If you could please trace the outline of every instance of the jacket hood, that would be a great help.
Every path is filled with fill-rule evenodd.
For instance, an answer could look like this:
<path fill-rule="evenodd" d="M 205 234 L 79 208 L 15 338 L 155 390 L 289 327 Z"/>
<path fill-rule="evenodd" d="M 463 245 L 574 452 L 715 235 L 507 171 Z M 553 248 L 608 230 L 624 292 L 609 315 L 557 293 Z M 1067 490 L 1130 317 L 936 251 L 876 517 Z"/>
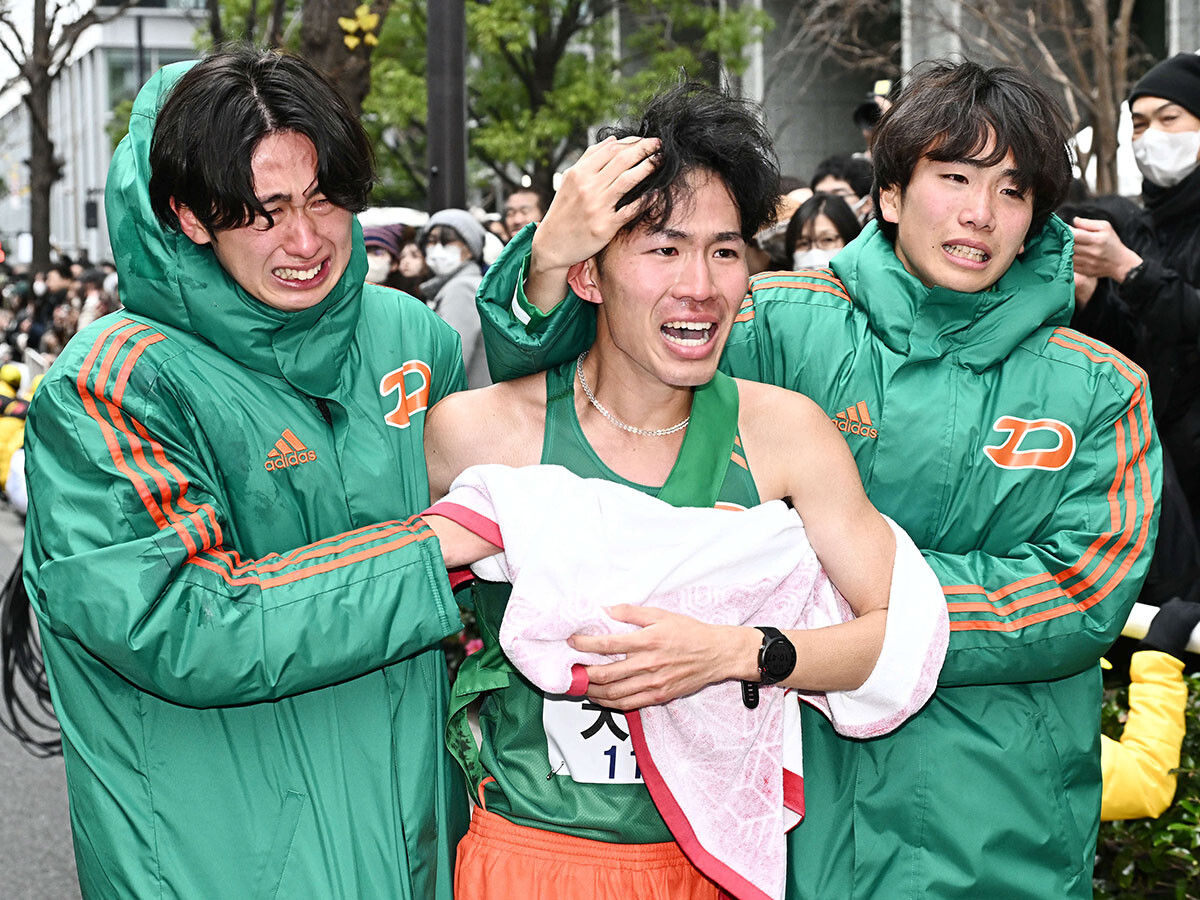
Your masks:
<path fill-rule="evenodd" d="M 1043 325 L 1068 325 L 1075 304 L 1072 269 L 1073 241 L 1069 228 L 1056 216 L 1051 216 L 1041 233 L 1026 242 L 1026 248 L 994 286 L 984 292 L 966 293 L 925 286 L 904 268 L 891 243 L 873 222 L 832 261 L 832 268 L 846 286 L 856 305 L 865 310 L 872 328 L 889 348 L 914 360 L 933 359 L 950 355 L 977 372 L 1006 359 L 1015 347 Z"/>
<path fill-rule="evenodd" d="M 129 132 L 114 152 L 107 179 L 105 198 L 107 220 L 119 276 L 122 302 L 129 311 L 201 337 L 226 355 L 263 374 L 283 378 L 299 390 L 312 396 L 331 397 L 338 385 L 340 368 L 357 322 L 367 266 L 361 228 L 353 219 L 352 255 L 344 273 L 321 303 L 296 313 L 277 310 L 251 296 L 223 268 L 209 247 L 196 245 L 181 232 L 165 229 L 152 212 L 149 194 L 149 152 L 157 116 L 171 89 L 195 61 L 166 66 L 154 75 L 139 92 L 131 114 Z"/>

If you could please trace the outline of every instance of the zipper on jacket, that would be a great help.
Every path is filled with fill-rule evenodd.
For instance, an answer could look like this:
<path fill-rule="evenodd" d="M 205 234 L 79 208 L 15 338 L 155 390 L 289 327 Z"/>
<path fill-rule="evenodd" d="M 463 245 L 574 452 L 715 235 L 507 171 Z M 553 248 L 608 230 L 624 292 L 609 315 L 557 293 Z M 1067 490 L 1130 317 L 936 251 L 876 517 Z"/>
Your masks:
<path fill-rule="evenodd" d="M 332 417 L 326 400 L 322 398 L 313 398 L 323 418 L 328 426 L 332 427 Z"/>
<path fill-rule="evenodd" d="M 333 427 L 332 417 L 328 402 L 323 398 L 306 395 L 309 399 L 313 400 L 326 424 L 332 430 Z M 343 491 L 343 495 L 346 505 L 348 520 L 352 523 L 356 522 L 351 506 L 349 497 Z"/>

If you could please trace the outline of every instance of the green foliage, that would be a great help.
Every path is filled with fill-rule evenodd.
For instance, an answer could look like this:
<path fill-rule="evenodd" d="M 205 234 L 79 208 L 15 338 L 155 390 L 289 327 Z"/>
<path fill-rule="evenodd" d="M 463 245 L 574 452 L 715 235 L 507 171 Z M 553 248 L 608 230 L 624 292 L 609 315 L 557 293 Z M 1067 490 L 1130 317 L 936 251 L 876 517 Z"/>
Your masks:
<path fill-rule="evenodd" d="M 1200 733 L 1200 677 L 1190 675 L 1187 679 L 1189 691 L 1186 719 L 1187 731 L 1182 750 L 1175 801 L 1159 819 L 1141 819 L 1101 823 L 1093 884 L 1095 900 L 1197 900 L 1200 896 Z M 1127 688 L 1106 691 L 1102 717 L 1102 730 L 1109 735 L 1119 736 L 1127 707 Z"/>
<path fill-rule="evenodd" d="M 424 209 L 426 188 L 424 178 L 426 146 L 426 32 L 425 3 L 412 0 L 401 0 L 393 4 L 380 30 L 379 43 L 372 54 L 371 89 L 363 104 L 363 124 L 372 140 L 375 151 L 380 180 L 372 194 L 372 203 L 381 206 L 408 206 Z"/>
<path fill-rule="evenodd" d="M 665 81 L 674 80 L 682 71 L 692 78 L 716 83 L 722 70 L 734 76 L 742 74 L 749 62 L 742 51 L 775 23 L 767 13 L 749 7 L 738 9 L 714 0 L 632 0 L 627 4 L 642 27 L 629 36 L 626 60 L 633 64 L 629 76 L 645 93 Z"/>
<path fill-rule="evenodd" d="M 477 186 L 499 178 L 511 188 L 525 176 L 543 186 L 588 145 L 590 128 L 612 122 L 681 72 L 711 81 L 722 71 L 736 75 L 744 69 L 743 48 L 771 24 L 768 15 L 752 9 L 722 8 L 716 0 L 632 0 L 616 3 L 593 0 L 473 0 L 467 4 L 469 177 Z M 372 90 L 364 105 L 364 121 L 376 144 L 382 182 L 373 195 L 373 202 L 420 205 L 425 188 L 425 3 L 420 0 L 394 0 L 372 59 Z M 614 47 L 614 22 L 620 24 L 622 46 Z"/>
<path fill-rule="evenodd" d="M 112 117 L 105 127 L 106 132 L 110 139 L 113 151 L 128 132 L 133 105 L 133 100 L 127 99 L 117 103 L 113 109 Z"/>

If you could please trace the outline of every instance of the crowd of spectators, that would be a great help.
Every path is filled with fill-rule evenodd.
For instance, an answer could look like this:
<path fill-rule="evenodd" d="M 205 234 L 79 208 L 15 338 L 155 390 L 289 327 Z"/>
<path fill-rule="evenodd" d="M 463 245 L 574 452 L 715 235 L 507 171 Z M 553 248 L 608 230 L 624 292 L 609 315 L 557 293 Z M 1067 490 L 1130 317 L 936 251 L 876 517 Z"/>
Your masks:
<path fill-rule="evenodd" d="M 115 268 L 109 261 L 93 266 L 85 256 L 77 261 L 64 256 L 44 271 L 33 271 L 28 267 L 0 264 L 0 329 L 3 333 L 3 341 L 0 345 L 0 362 L 24 363 L 36 372 L 44 371 L 74 334 L 99 317 L 120 307 Z"/>

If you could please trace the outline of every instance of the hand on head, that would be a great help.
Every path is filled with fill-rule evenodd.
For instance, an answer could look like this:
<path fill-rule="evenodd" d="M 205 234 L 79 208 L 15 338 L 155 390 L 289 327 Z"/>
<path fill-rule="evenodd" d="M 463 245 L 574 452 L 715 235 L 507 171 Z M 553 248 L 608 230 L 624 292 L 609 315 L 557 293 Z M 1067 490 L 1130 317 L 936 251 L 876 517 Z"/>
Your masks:
<path fill-rule="evenodd" d="M 564 173 L 561 186 L 538 228 L 533 240 L 533 265 L 537 271 L 564 270 L 599 253 L 638 212 L 642 204 L 632 203 L 618 210 L 616 206 L 621 198 L 654 170 L 660 143 L 657 138 L 627 138 L 619 140 L 610 137 L 588 148 L 576 164 Z"/>

